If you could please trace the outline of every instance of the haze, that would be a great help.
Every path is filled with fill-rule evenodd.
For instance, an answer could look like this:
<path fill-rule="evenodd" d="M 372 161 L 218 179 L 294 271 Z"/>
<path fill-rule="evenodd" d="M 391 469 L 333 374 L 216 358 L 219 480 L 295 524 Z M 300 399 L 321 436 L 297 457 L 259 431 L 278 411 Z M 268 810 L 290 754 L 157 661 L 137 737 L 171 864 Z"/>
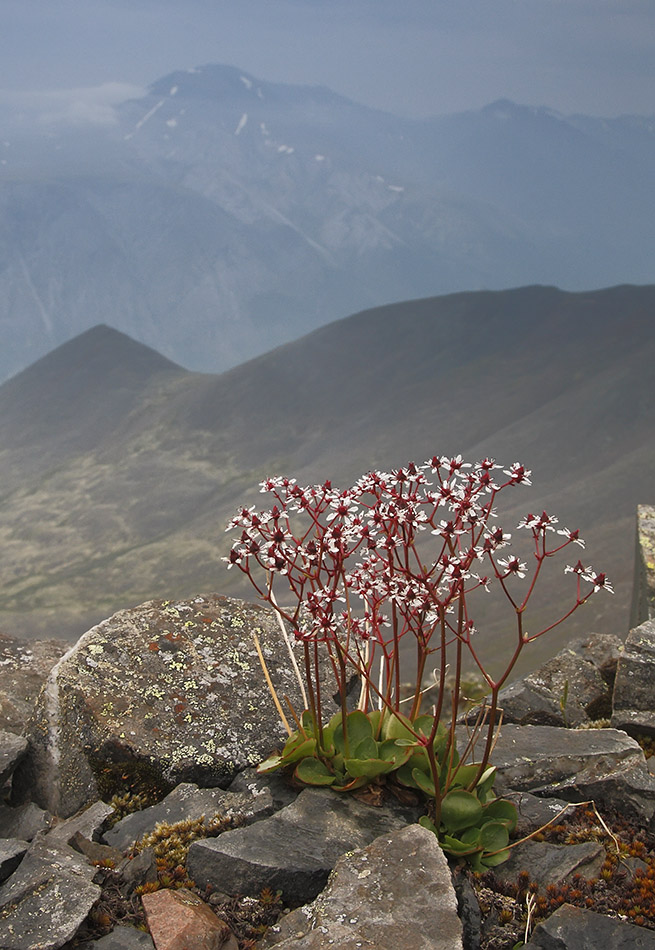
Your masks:
<path fill-rule="evenodd" d="M 271 81 L 321 84 L 367 105 L 408 116 L 426 116 L 478 108 L 502 96 L 524 104 L 545 105 L 562 112 L 609 116 L 627 113 L 652 115 L 655 89 L 655 8 L 650 0 L 461 0 L 324 0 L 136 0 L 3 0 L 0 14 L 1 57 L 0 100 L 22 116 L 96 122 L 111 121 L 111 104 L 133 95 L 160 76 L 173 70 L 210 62 L 233 64 Z"/>

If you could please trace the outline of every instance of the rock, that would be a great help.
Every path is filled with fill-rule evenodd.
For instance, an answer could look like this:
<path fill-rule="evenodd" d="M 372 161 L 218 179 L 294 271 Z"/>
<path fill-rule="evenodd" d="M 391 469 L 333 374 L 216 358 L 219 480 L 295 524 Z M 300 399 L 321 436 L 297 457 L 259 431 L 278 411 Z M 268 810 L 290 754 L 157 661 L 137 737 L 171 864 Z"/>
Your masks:
<path fill-rule="evenodd" d="M 193 782 L 206 787 L 227 786 L 237 772 L 261 762 L 285 737 L 264 678 L 252 637 L 257 633 L 279 696 L 287 695 L 300 711 L 304 705 L 273 611 L 212 594 L 183 602 L 155 601 L 118 613 L 88 631 L 52 670 L 26 731 L 31 750 L 13 779 L 15 800 L 33 799 L 56 814 L 67 817 L 89 802 L 121 792 L 143 777 L 143 770 L 172 787 L 182 782 Z M 325 694 L 325 715 L 337 710 Z M 117 780 L 111 788 L 112 768 Z"/>
<path fill-rule="evenodd" d="M 655 620 L 648 620 L 630 631 L 626 640 L 624 652 L 618 664 L 614 689 L 612 723 L 615 728 L 622 729 L 632 735 L 639 734 L 655 735 Z"/>
<path fill-rule="evenodd" d="M 0 888 L 0 947 L 5 950 L 55 950 L 72 938 L 100 895 L 101 888 L 92 883 L 94 868 L 89 866 L 83 857 L 61 843 L 49 841 L 47 837 L 39 837 L 32 845 L 15 872 Z"/>
<path fill-rule="evenodd" d="M 158 874 L 157 863 L 155 853 L 153 847 L 146 847 L 139 854 L 127 861 L 121 869 L 121 877 L 129 893 L 140 885 L 148 883 L 155 884 L 158 880 Z"/>
<path fill-rule="evenodd" d="M 10 838 L 14 837 L 30 841 L 39 833 L 47 831 L 52 826 L 54 819 L 51 814 L 33 803 L 26 803 L 16 807 L 0 806 L 0 837 Z"/>
<path fill-rule="evenodd" d="M 185 888 L 174 890 L 162 890 L 143 895 L 142 901 L 156 950 L 228 950 L 238 950 L 238 945 L 227 924 L 219 919 L 210 908 L 196 895 Z"/>
<path fill-rule="evenodd" d="M 121 851 L 111 847 L 86 838 L 81 832 L 77 831 L 67 842 L 74 850 L 84 855 L 88 862 L 95 865 L 102 865 L 106 867 L 117 867 L 123 863 L 125 859 Z"/>
<path fill-rule="evenodd" d="M 4 882 L 13 872 L 20 863 L 29 846 L 27 842 L 14 838 L 0 839 L 0 884 Z"/>
<path fill-rule="evenodd" d="M 625 816 L 649 822 L 655 811 L 655 779 L 647 769 L 643 752 L 637 742 L 619 730 L 611 729 L 574 730 L 548 726 L 524 726 L 509 724 L 503 726 L 494 751 L 493 762 L 497 768 L 496 793 L 502 796 L 507 791 L 529 791 L 541 797 L 555 797 L 574 802 L 594 799 L 598 805 L 621 810 Z"/>
<path fill-rule="evenodd" d="M 7 731 L 0 731 L 0 790 L 10 777 L 16 766 L 27 750 L 28 746 L 27 741 L 23 738 Z"/>
<path fill-rule="evenodd" d="M 200 888 L 211 886 L 228 893 L 258 896 L 263 887 L 282 891 L 284 901 L 292 905 L 312 900 L 324 885 L 338 858 L 346 851 L 366 846 L 377 836 L 397 829 L 416 816 L 398 806 L 375 808 L 364 804 L 351 797 L 339 795 L 324 789 L 305 789 L 293 803 L 270 817 L 247 827 L 224 832 L 220 837 L 193 842 L 189 850 L 187 865 L 189 875 Z"/>
<path fill-rule="evenodd" d="M 518 875 L 523 869 L 529 871 L 531 881 L 536 881 L 543 891 L 549 885 L 560 883 L 577 874 L 588 880 L 598 877 L 607 853 L 599 843 L 587 842 L 571 845 L 558 845 L 545 842 L 525 841 L 512 848 L 509 859 L 503 864 L 494 869 L 494 875 L 498 880 L 516 883 Z"/>
<path fill-rule="evenodd" d="M 655 933 L 644 928 L 629 924 L 624 921 L 607 917 L 591 911 L 565 904 L 552 915 L 536 927 L 530 939 L 524 946 L 523 950 L 597 950 L 603 946 L 613 950 L 655 950 Z"/>
<path fill-rule="evenodd" d="M 228 791 L 233 792 L 248 792 L 253 795 L 263 790 L 269 791 L 272 797 L 273 810 L 277 811 L 294 801 L 300 790 L 292 787 L 284 776 L 279 772 L 268 773 L 264 775 L 260 774 L 252 767 L 239 773 L 229 786 Z"/>
<path fill-rule="evenodd" d="M 55 824 L 48 834 L 49 840 L 57 840 L 67 843 L 78 833 L 90 839 L 98 834 L 104 822 L 114 811 L 113 807 L 99 801 L 94 803 L 74 816 L 68 819 Z"/>
<path fill-rule="evenodd" d="M 221 789 L 200 789 L 192 783 L 182 783 L 169 794 L 162 802 L 126 816 L 102 836 L 105 842 L 115 848 L 124 851 L 160 823 L 174 824 L 178 822 L 197 819 L 204 816 L 208 821 L 218 814 L 223 818 L 241 817 L 246 821 L 253 820 L 254 816 L 264 817 L 272 812 L 272 800 L 269 790 L 262 788 L 254 794 L 247 792 L 232 792 Z"/>
<path fill-rule="evenodd" d="M 448 864 L 435 836 L 418 825 L 412 826 L 378 837 L 366 847 L 339 859 L 324 891 L 311 903 L 291 913 L 269 931 L 260 944 L 261 950 L 327 950 L 338 946 L 342 950 L 390 950 L 462 950 L 462 929 L 457 913 L 457 904 Z"/>
<path fill-rule="evenodd" d="M 623 644 L 619 636 L 594 634 L 573 640 L 565 649 L 549 660 L 537 671 L 529 674 L 502 690 L 499 696 L 499 704 L 503 711 L 503 721 L 507 723 L 565 726 L 573 727 L 601 718 L 608 718 L 611 713 L 612 689 L 618 658 L 622 655 Z"/>
<path fill-rule="evenodd" d="M 69 648 L 70 644 L 58 640 L 36 641 L 25 641 L 0 634 L 0 669 L 2 673 L 0 680 L 0 730 L 4 730 L 17 734 L 22 732 L 32 712 L 38 695 L 44 682 L 53 666 Z"/>
<path fill-rule="evenodd" d="M 655 506 L 639 505 L 637 509 L 637 520 L 635 574 L 630 621 L 630 627 L 635 628 L 645 621 L 655 619 Z"/>
<path fill-rule="evenodd" d="M 518 819 L 516 831 L 516 837 L 521 838 L 530 834 L 558 819 L 570 815 L 573 809 L 571 803 L 567 802 L 562 799 L 550 798 L 541 798 L 528 792 L 517 792 L 509 791 L 503 796 L 515 804 Z"/>
<path fill-rule="evenodd" d="M 133 927 L 119 925 L 110 933 L 97 940 L 78 944 L 76 950 L 154 950 L 154 944 L 150 935 Z"/>

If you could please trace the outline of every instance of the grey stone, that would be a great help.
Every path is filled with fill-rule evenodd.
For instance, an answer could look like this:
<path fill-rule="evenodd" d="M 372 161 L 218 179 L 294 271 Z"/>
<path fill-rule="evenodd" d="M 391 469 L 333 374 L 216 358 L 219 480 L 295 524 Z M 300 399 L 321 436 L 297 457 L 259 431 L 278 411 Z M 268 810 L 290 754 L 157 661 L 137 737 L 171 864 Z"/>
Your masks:
<path fill-rule="evenodd" d="M 655 619 L 655 506 L 645 505 L 638 505 L 637 510 L 637 519 L 635 573 L 630 621 L 630 627 L 635 628 L 645 621 Z"/>
<path fill-rule="evenodd" d="M 29 802 L 16 807 L 0 806 L 0 837 L 13 837 L 31 841 L 37 834 L 47 831 L 52 825 L 54 820 L 52 815 L 34 803 Z"/>
<path fill-rule="evenodd" d="M 9 838 L 7 839 L 0 839 L 0 883 L 3 883 L 13 872 L 19 864 L 29 847 L 28 843 L 16 838 Z"/>
<path fill-rule="evenodd" d="M 31 799 L 65 818 L 99 797 L 98 779 L 107 780 L 107 766 L 116 766 L 123 783 L 103 795 L 108 798 L 137 781 L 144 765 L 171 786 L 188 781 L 207 787 L 226 786 L 238 772 L 261 761 L 284 742 L 284 732 L 263 676 L 252 636 L 257 633 L 279 696 L 287 695 L 297 709 L 305 708 L 273 610 L 212 594 L 179 602 L 154 601 L 118 613 L 88 631 L 52 669 L 26 730 L 31 747 L 14 778 L 14 800 Z M 325 716 L 337 710 L 326 691 Z"/>
<path fill-rule="evenodd" d="M 129 892 L 141 884 L 148 883 L 155 883 L 158 879 L 158 873 L 155 853 L 153 847 L 148 847 L 143 849 L 140 853 L 126 862 L 121 869 L 121 877 Z"/>
<path fill-rule="evenodd" d="M 592 911 L 565 904 L 552 915 L 536 927 L 530 939 L 524 946 L 524 950 L 598 950 L 605 947 L 614 950 L 655 950 L 655 932 L 630 924 L 618 919 L 606 917 Z"/>
<path fill-rule="evenodd" d="M 75 850 L 85 856 L 89 863 L 96 865 L 103 865 L 106 867 L 117 867 L 123 863 L 124 859 L 122 852 L 116 849 L 87 838 L 79 831 L 69 838 L 66 843 Z"/>
<path fill-rule="evenodd" d="M 204 815 L 208 820 L 218 814 L 224 818 L 241 817 L 248 821 L 257 816 L 269 815 L 272 810 L 272 801 L 270 793 L 265 787 L 253 794 L 249 792 L 232 792 L 221 789 L 200 789 L 192 783 L 181 783 L 162 802 L 126 816 L 103 835 L 106 844 L 123 851 L 152 830 L 160 823 L 174 824 L 181 821 L 197 819 Z"/>
<path fill-rule="evenodd" d="M 155 946 L 150 935 L 133 927 L 119 925 L 110 933 L 97 940 L 78 944 L 77 950 L 154 950 Z"/>
<path fill-rule="evenodd" d="M 26 739 L 6 731 L 0 731 L 0 789 L 10 777 L 19 761 L 23 757 L 27 750 L 28 744 Z"/>
<path fill-rule="evenodd" d="M 257 896 L 264 887 L 281 890 L 285 901 L 292 904 L 302 903 L 314 898 L 324 885 L 338 858 L 346 851 L 366 846 L 377 836 L 398 829 L 416 816 L 400 807 L 389 806 L 374 808 L 347 796 L 342 797 L 328 790 L 305 789 L 294 802 L 269 818 L 246 827 L 225 832 L 217 838 L 193 842 L 189 850 L 187 865 L 189 875 L 200 888 L 209 885 L 227 893 Z"/>
<path fill-rule="evenodd" d="M 594 799 L 599 806 L 619 808 L 628 817 L 649 822 L 655 811 L 655 779 L 648 771 L 643 753 L 637 742 L 621 731 L 613 729 L 574 730 L 548 726 L 523 726 L 508 724 L 503 726 L 494 750 L 493 763 L 497 767 L 496 792 L 501 795 L 510 790 L 531 792 L 542 797 L 555 797 L 574 802 Z"/>
<path fill-rule="evenodd" d="M 0 888 L 0 947 L 4 950 L 55 950 L 72 938 L 100 895 L 100 888 L 91 882 L 94 872 L 83 857 L 61 843 L 50 841 L 45 837 L 39 837 L 32 845 L 16 871 Z"/>
<path fill-rule="evenodd" d="M 520 871 L 525 870 L 529 871 L 531 881 L 536 881 L 544 890 L 548 885 L 560 883 L 579 873 L 585 879 L 597 878 L 607 854 L 604 849 L 598 842 L 587 842 L 571 845 L 558 845 L 545 842 L 525 841 L 512 848 L 508 860 L 493 870 L 496 878 L 502 881 L 515 882 Z"/>
<path fill-rule="evenodd" d="M 622 729 L 631 734 L 642 734 L 655 735 L 655 620 L 650 620 L 631 630 L 626 640 L 624 652 L 618 664 L 614 689 L 613 703 L 612 726 Z"/>
<path fill-rule="evenodd" d="M 596 719 L 609 717 L 611 710 L 611 689 L 618 659 L 623 649 L 623 642 L 618 636 L 594 634 L 573 641 L 563 650 L 544 664 L 540 669 L 527 675 L 500 692 L 499 701 L 505 723 L 565 726 L 574 727 Z"/>
<path fill-rule="evenodd" d="M 114 808 L 101 801 L 97 801 L 77 814 L 65 820 L 56 823 L 48 833 L 50 839 L 67 843 L 78 833 L 90 839 L 98 834 L 105 820 L 114 813 Z"/>
<path fill-rule="evenodd" d="M 521 838 L 535 832 L 543 827 L 552 823 L 566 815 L 570 815 L 573 809 L 572 804 L 561 799 L 551 798 L 541 798 L 528 792 L 519 792 L 509 791 L 503 795 L 516 806 L 518 819 L 515 838 Z"/>
<path fill-rule="evenodd" d="M 27 641 L 0 634 L 0 668 L 2 672 L 0 679 L 0 730 L 4 730 L 17 734 L 22 732 L 33 710 L 38 694 L 51 669 L 71 645 L 62 641 L 54 640 Z"/>
<path fill-rule="evenodd" d="M 339 858 L 324 891 L 310 904 L 291 913 L 269 931 L 260 944 L 261 950 L 326 950 L 337 947 L 343 950 L 462 950 L 462 930 L 449 866 L 435 836 L 418 825 L 411 825 L 403 829 L 378 837 L 367 847 Z"/>
<path fill-rule="evenodd" d="M 293 802 L 299 793 L 299 789 L 292 787 L 280 772 L 260 774 L 253 768 L 243 770 L 237 775 L 227 789 L 231 792 L 248 792 L 253 795 L 262 790 L 268 790 L 272 797 L 272 810 L 278 810 Z"/>

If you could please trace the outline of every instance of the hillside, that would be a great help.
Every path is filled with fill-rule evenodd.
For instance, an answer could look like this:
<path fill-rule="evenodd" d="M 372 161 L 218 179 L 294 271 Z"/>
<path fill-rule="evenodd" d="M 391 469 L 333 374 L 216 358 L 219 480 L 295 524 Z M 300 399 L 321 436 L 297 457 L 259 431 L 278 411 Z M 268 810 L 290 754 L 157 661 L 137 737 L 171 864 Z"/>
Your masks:
<path fill-rule="evenodd" d="M 450 295 L 379 308 L 348 317 L 221 375 L 188 373 L 115 330 L 100 326 L 63 346 L 0 387 L 1 555 L 0 628 L 11 635 L 72 637 L 114 610 L 157 595 L 177 597 L 208 589 L 251 596 L 220 560 L 229 545 L 223 526 L 240 503 L 261 504 L 258 481 L 269 473 L 295 474 L 301 482 L 331 478 L 338 485 L 375 466 L 385 469 L 433 454 L 493 455 L 508 464 L 518 458 L 533 470 L 534 487 L 517 493 L 503 523 L 509 526 L 527 511 L 546 508 L 588 539 L 584 560 L 611 574 L 617 595 L 593 600 L 577 618 L 581 628 L 625 633 L 633 572 L 635 505 L 652 501 L 654 452 L 655 287 L 619 287 L 576 295 L 547 287 Z M 538 649 L 551 654 L 576 626 L 553 636 Z M 561 597 L 562 581 L 558 574 L 546 588 L 546 602 Z M 507 636 L 501 621 L 489 617 L 493 637 Z"/>

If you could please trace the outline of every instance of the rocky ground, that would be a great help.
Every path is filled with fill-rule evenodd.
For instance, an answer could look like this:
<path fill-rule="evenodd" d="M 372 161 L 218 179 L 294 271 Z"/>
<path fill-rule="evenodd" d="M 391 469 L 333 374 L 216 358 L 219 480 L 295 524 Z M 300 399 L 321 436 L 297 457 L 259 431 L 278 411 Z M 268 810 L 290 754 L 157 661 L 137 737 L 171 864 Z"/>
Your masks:
<path fill-rule="evenodd" d="M 4 950 L 151 948 L 322 950 L 326 947 L 413 950 L 509 950 L 524 940 L 526 948 L 655 948 L 655 782 L 646 756 L 655 700 L 655 621 L 636 626 L 626 640 L 605 636 L 584 637 L 503 695 L 505 721 L 492 759 L 498 770 L 496 791 L 516 801 L 520 819 L 510 860 L 482 877 L 447 862 L 433 834 L 414 823 L 422 804 L 391 793 L 342 797 L 328 790 L 292 788 L 281 776 L 257 776 L 251 760 L 279 742 L 277 718 L 265 696 L 251 696 L 246 710 L 217 700 L 231 683 L 236 697 L 253 660 L 249 631 L 257 627 L 272 671 L 282 666 L 266 612 L 225 598 L 205 597 L 178 604 L 156 602 L 121 613 L 88 633 L 53 667 L 20 736 L 9 719 L 0 735 L 0 779 L 5 799 L 0 809 L 0 947 Z M 7 708 L 2 680 L 0 708 Z"/>

